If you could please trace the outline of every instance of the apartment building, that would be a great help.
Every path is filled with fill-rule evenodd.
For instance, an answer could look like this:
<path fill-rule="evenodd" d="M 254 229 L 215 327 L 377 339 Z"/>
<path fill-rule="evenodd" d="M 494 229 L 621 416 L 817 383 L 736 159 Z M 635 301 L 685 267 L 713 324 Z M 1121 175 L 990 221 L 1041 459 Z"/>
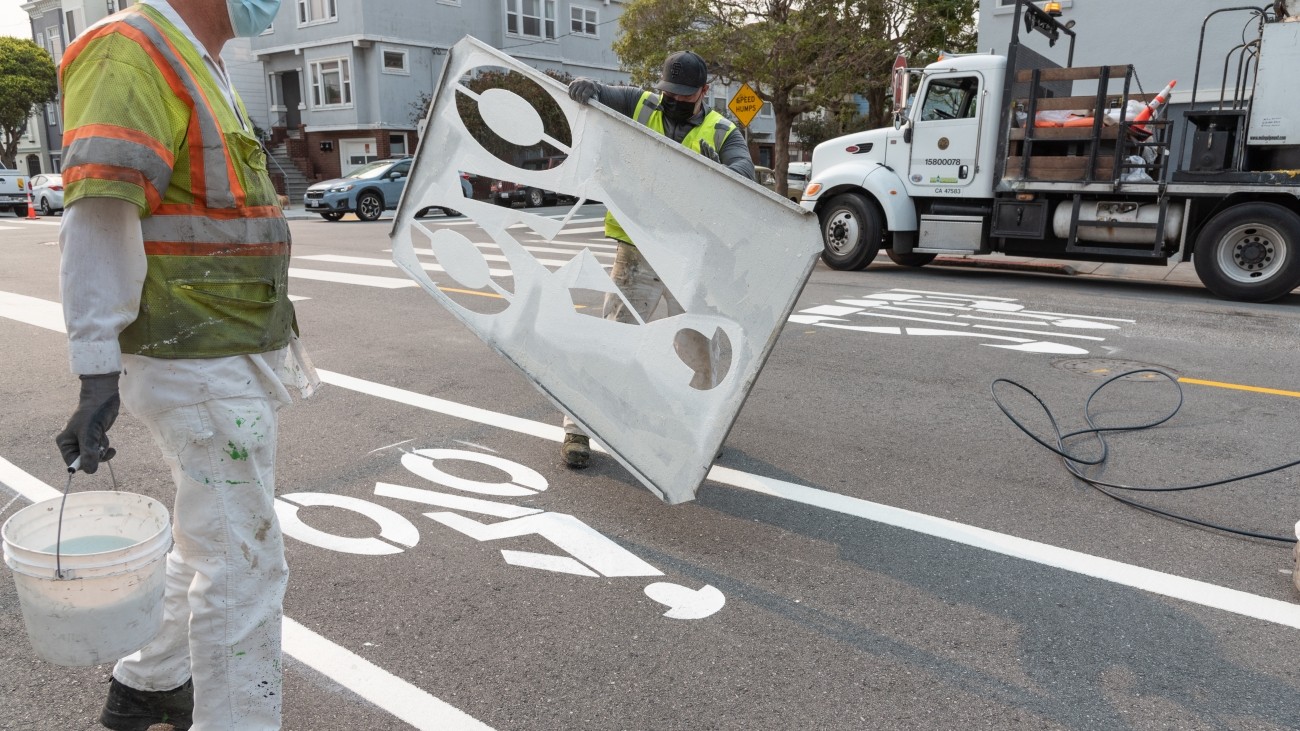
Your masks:
<path fill-rule="evenodd" d="M 21 6 L 31 19 L 33 40 L 48 51 L 57 66 L 70 42 L 87 29 L 104 18 L 132 4 L 133 0 L 35 0 Z M 57 100 L 34 111 L 30 133 L 19 151 L 20 165 L 25 165 L 29 174 L 61 171 L 62 131 L 61 103 Z M 233 85 L 243 100 L 253 119 L 267 119 L 267 88 L 261 63 L 253 53 L 251 39 L 234 39 L 224 47 L 222 58 Z"/>
<path fill-rule="evenodd" d="M 417 140 L 421 95 L 430 93 L 441 75 L 448 48 L 468 34 L 538 69 L 591 77 L 613 84 L 628 79 L 611 47 L 624 0 L 285 0 L 270 30 L 253 40 L 253 52 L 266 68 L 272 150 L 277 153 L 282 145 L 295 166 L 312 181 L 337 176 L 366 161 L 414 153 Z"/>

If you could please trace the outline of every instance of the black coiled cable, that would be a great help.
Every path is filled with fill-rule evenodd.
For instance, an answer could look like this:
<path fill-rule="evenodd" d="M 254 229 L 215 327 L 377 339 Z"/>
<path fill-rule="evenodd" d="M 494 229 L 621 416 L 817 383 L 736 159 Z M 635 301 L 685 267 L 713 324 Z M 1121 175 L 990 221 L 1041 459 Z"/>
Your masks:
<path fill-rule="evenodd" d="M 1089 428 L 1067 433 L 1062 432 L 1053 414 L 1044 401 L 1028 388 L 1017 382 L 1003 378 L 994 379 L 989 388 L 995 404 L 1014 425 L 1036 442 L 1064 459 L 1065 466 L 1074 476 L 1110 498 L 1130 506 L 1165 517 L 1230 533 L 1259 539 L 1292 544 L 1297 542 L 1296 537 L 1273 535 L 1221 525 L 1164 510 L 1115 494 L 1110 490 L 1122 490 L 1136 492 L 1173 492 L 1195 490 L 1222 485 L 1254 478 L 1300 465 L 1300 459 L 1284 464 L 1243 475 L 1190 485 L 1166 487 L 1133 486 L 1106 482 L 1086 476 L 1079 466 L 1099 466 L 1105 463 L 1109 455 L 1109 447 L 1104 436 L 1106 432 L 1121 432 L 1143 430 L 1163 424 L 1177 414 L 1184 402 L 1182 387 L 1175 377 L 1161 370 L 1146 368 L 1129 371 L 1110 377 L 1090 393 L 1084 407 L 1084 416 Z M 1122 426 L 1099 427 L 1093 422 L 1092 403 L 1101 391 L 1112 383 L 1125 377 L 1149 372 L 1163 377 L 1175 387 L 1179 400 L 1167 415 L 1148 423 Z M 1022 391 L 1034 399 L 1048 418 L 1055 436 L 1055 447 L 1032 432 L 1016 417 L 1012 414 L 999 396 L 997 388 L 998 384 L 1006 384 Z M 1100 455 L 1095 458 L 1087 458 L 1070 451 L 1065 444 L 1067 440 L 1089 434 L 1094 436 L 1100 446 Z"/>

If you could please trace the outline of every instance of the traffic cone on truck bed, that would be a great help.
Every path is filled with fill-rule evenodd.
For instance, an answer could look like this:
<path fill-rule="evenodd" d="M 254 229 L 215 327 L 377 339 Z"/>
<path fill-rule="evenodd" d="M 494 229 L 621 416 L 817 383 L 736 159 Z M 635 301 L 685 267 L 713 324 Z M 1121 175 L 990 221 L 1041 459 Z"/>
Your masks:
<path fill-rule="evenodd" d="M 1167 104 L 1177 80 L 1173 80 L 1146 105 L 1132 120 L 1133 124 L 1132 129 L 1144 137 L 1150 136 L 1150 132 L 1145 125 L 1141 124 L 1153 118 Z"/>

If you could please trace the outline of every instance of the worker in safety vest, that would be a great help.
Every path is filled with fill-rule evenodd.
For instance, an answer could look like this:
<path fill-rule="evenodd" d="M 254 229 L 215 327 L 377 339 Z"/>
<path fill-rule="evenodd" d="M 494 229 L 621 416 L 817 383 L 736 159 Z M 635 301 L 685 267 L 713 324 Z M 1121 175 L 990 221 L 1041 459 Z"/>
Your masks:
<path fill-rule="evenodd" d="M 569 97 L 584 104 L 594 99 L 615 110 L 750 179 L 755 179 L 755 170 L 746 141 L 736 126 L 717 111 L 704 107 L 708 89 L 708 73 L 705 61 L 694 52 L 681 51 L 666 57 L 655 92 L 629 87 L 604 85 L 587 78 L 577 78 L 569 84 Z M 606 213 L 605 235 L 619 242 L 611 277 L 643 321 L 649 321 L 662 298 L 667 301 L 667 316 L 681 314 L 683 309 L 611 214 Z M 695 370 L 694 388 L 709 388 L 718 384 L 714 367 L 717 357 L 708 340 L 702 337 L 695 339 L 684 338 L 675 345 L 684 362 Z M 563 422 L 566 435 L 561 449 L 566 465 L 572 468 L 585 468 L 590 460 L 589 438 L 566 413 Z M 628 324 L 638 322 L 620 298 L 606 295 L 603 317 Z"/>
<path fill-rule="evenodd" d="M 267 158 L 219 57 L 226 40 L 263 33 L 278 11 L 279 0 L 144 0 L 86 30 L 66 51 L 60 70 L 63 94 L 65 211 L 61 228 L 61 281 L 72 371 L 81 377 L 80 404 L 56 440 L 66 462 L 91 473 L 114 455 L 106 436 L 121 404 L 148 426 L 171 472 L 176 490 L 161 631 L 147 646 L 116 663 L 101 721 L 108 729 L 279 729 L 281 713 L 281 613 L 287 574 L 282 535 L 274 511 L 277 408 L 292 401 L 287 386 L 309 396 L 319 381 L 295 335 L 294 311 L 287 292 L 290 234 L 266 167 Z"/>

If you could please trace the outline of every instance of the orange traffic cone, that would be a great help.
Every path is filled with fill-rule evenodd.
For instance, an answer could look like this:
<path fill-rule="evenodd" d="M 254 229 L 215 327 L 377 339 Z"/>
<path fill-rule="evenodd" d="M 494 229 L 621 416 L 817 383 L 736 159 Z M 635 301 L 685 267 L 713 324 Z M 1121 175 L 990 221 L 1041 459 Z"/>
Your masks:
<path fill-rule="evenodd" d="M 38 218 L 35 211 L 34 200 L 33 202 L 30 180 L 26 181 L 27 195 L 27 199 L 28 203 L 27 208 L 27 214 L 26 218 L 29 220 L 34 220 Z"/>
<path fill-rule="evenodd" d="M 1132 129 L 1147 137 L 1150 133 L 1144 125 L 1140 124 L 1149 120 L 1166 105 L 1176 84 L 1176 80 L 1173 80 L 1146 105 L 1132 120 L 1133 124 Z"/>

